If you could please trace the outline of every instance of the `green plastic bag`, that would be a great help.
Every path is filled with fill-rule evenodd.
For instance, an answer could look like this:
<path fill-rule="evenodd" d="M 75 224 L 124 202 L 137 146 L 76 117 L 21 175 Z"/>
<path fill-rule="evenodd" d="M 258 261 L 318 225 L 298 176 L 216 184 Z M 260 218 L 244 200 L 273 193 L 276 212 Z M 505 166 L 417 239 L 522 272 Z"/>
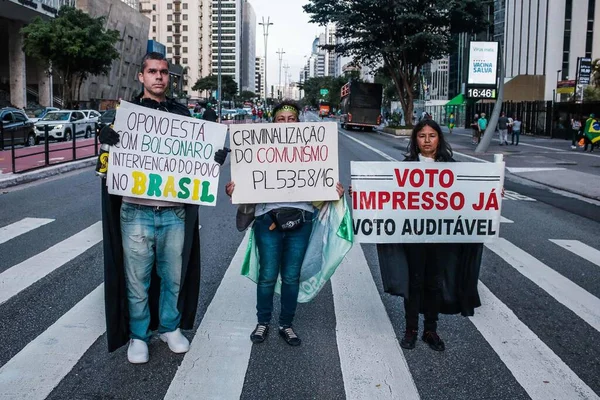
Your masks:
<path fill-rule="evenodd" d="M 346 200 L 343 198 L 335 202 L 325 202 L 319 210 L 317 217 L 313 222 L 312 232 L 302 266 L 300 278 L 300 289 L 297 302 L 304 303 L 309 302 L 316 296 L 333 274 L 351 248 L 353 241 L 352 220 Z M 257 283 L 260 267 L 258 250 L 255 242 L 254 231 L 251 230 L 245 255 L 240 273 Z M 275 289 L 276 293 L 280 294 L 281 286 L 281 277 L 279 277 Z"/>

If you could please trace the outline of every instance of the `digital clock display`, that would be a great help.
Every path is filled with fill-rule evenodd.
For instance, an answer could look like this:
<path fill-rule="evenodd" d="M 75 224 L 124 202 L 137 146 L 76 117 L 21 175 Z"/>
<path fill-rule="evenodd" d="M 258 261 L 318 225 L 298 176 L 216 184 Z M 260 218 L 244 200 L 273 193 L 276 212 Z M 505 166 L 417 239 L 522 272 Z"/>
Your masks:
<path fill-rule="evenodd" d="M 472 87 L 467 89 L 467 97 L 471 98 L 490 99 L 496 99 L 497 95 L 497 90 L 494 88 L 474 88 Z"/>

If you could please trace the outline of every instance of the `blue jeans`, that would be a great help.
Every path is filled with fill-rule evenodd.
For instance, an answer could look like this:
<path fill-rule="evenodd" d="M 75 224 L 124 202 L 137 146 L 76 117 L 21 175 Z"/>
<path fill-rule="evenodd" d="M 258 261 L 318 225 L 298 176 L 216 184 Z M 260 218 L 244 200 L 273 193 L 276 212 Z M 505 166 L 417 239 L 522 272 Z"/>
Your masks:
<path fill-rule="evenodd" d="M 120 218 L 129 313 L 130 338 L 149 341 L 150 337 L 150 312 L 148 302 L 148 292 L 150 285 L 152 269 L 156 265 L 157 274 L 161 278 L 159 306 L 159 333 L 175 331 L 179 325 L 181 316 L 177 306 L 180 287 L 182 264 L 182 256 L 185 232 L 184 226 L 185 212 L 184 207 L 174 207 L 159 209 L 147 206 L 123 203 L 121 207 Z"/>
<path fill-rule="evenodd" d="M 258 323 L 269 324 L 272 315 L 274 290 L 280 272 L 282 280 L 281 297 L 281 311 L 279 319 L 279 326 L 291 326 L 296 311 L 301 268 L 312 230 L 312 219 L 313 213 L 305 212 L 305 221 L 299 229 L 286 232 L 281 232 L 277 230 L 268 230 L 272 223 L 271 217 L 267 214 L 257 217 L 253 228 L 260 260 L 259 279 L 257 286 L 257 315 Z"/>

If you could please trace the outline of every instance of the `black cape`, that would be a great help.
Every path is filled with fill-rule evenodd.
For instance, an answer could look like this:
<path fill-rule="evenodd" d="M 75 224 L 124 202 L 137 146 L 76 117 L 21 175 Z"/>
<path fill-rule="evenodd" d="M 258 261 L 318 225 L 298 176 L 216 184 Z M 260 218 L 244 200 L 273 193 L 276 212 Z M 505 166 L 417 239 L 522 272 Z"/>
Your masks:
<path fill-rule="evenodd" d="M 210 108 L 207 108 L 203 114 L 203 120 L 209 121 L 212 122 L 216 122 L 217 120 L 217 115 L 214 109 Z"/>
<path fill-rule="evenodd" d="M 120 209 L 123 197 L 108 194 L 105 180 L 102 178 L 102 220 L 103 230 L 105 306 L 108 348 L 109 352 L 115 351 L 129 341 L 129 318 L 124 271 L 123 252 L 120 225 Z M 177 306 L 182 315 L 180 325 L 180 329 L 193 329 L 198 302 L 200 281 L 200 243 L 199 234 L 198 205 L 185 204 L 185 235 L 183 251 L 182 280 Z M 151 315 L 150 329 L 155 331 L 158 327 L 158 304 L 160 289 L 160 280 L 154 268 L 152 273 L 151 284 L 149 291 L 149 303 Z M 133 102 L 148 107 L 181 115 L 190 116 L 186 107 L 170 99 L 165 102 L 159 103 L 154 101 L 142 100 L 138 96 Z"/>
<path fill-rule="evenodd" d="M 477 287 L 483 250 L 483 244 L 477 243 L 432 243 L 428 244 L 377 244 L 377 250 L 384 291 L 390 294 L 409 298 L 409 266 L 406 255 L 412 252 L 425 252 L 427 256 L 427 262 L 434 262 L 438 264 L 443 274 L 441 303 L 440 312 L 444 314 L 460 314 L 464 316 L 474 316 L 474 309 L 481 305 Z M 424 313 L 425 302 L 421 301 L 422 308 L 419 312 Z M 406 159 L 405 161 L 418 161 L 416 160 Z M 453 162 L 453 158 L 446 161 Z"/>

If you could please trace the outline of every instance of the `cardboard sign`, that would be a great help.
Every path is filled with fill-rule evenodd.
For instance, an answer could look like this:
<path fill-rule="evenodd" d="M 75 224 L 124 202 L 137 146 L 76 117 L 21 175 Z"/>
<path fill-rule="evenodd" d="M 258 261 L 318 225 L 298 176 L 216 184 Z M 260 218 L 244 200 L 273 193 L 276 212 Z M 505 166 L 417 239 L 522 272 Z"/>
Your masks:
<path fill-rule="evenodd" d="M 234 204 L 246 204 L 263 203 L 338 200 L 336 185 L 339 179 L 338 156 L 338 134 L 336 123 L 282 123 L 230 125 L 231 164 L 232 181 L 236 182 L 232 200 Z"/>
<path fill-rule="evenodd" d="M 218 190 L 220 167 L 213 159 L 214 153 L 224 145 L 227 130 L 226 126 L 144 107 L 122 101 L 116 115 L 114 129 L 120 136 L 120 142 L 110 148 L 107 184 L 109 193 L 118 195 L 163 201 L 215 206 Z"/>
<path fill-rule="evenodd" d="M 356 241 L 363 243 L 487 243 L 498 237 L 500 224 L 502 191 L 504 180 L 504 162 L 484 164 L 480 163 L 396 162 L 351 162 L 352 188 L 353 227 Z"/>

